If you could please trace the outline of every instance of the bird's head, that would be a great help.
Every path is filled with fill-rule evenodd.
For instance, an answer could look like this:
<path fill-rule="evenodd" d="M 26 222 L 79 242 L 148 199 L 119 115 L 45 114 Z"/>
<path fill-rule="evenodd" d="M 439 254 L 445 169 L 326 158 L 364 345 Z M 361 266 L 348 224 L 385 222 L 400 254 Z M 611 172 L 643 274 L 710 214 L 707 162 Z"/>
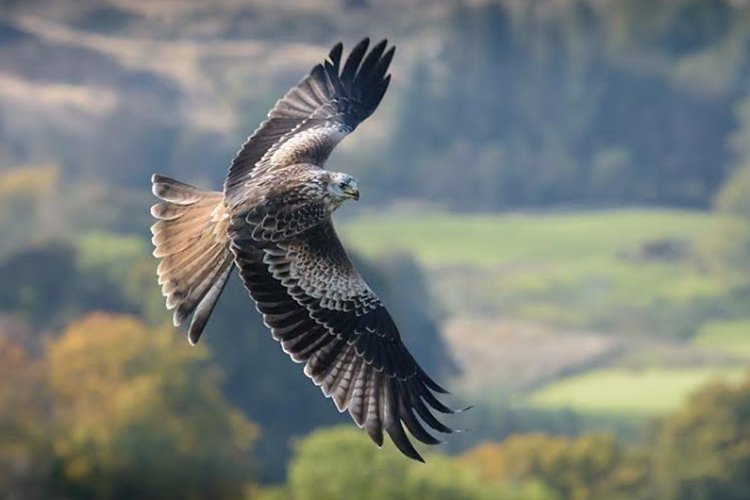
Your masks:
<path fill-rule="evenodd" d="M 329 178 L 328 189 L 333 199 L 340 203 L 350 198 L 355 200 L 359 200 L 359 190 L 357 180 L 350 175 L 345 173 L 332 172 Z"/>

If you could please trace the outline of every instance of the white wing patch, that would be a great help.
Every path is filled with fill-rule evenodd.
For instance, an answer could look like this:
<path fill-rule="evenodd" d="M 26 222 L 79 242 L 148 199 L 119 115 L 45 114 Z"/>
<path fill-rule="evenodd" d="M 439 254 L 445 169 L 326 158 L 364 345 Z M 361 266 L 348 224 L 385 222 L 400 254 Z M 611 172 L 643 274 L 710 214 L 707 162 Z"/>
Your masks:
<path fill-rule="evenodd" d="M 271 158 L 271 163 L 277 165 L 299 163 L 303 160 L 321 166 L 329 151 L 345 137 L 350 132 L 347 128 L 332 122 L 328 122 L 324 125 L 312 128 L 295 134 L 282 144 L 273 154 Z"/>

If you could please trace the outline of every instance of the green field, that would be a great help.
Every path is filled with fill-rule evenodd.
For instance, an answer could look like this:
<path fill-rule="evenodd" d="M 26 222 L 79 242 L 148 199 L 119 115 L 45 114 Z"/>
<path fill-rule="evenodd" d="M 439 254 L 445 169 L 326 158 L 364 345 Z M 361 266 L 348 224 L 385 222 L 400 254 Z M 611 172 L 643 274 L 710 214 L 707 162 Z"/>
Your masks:
<path fill-rule="evenodd" d="M 611 258 L 622 252 L 635 251 L 640 243 L 658 239 L 700 239 L 712 229 L 713 219 L 708 213 L 670 210 L 630 209 L 619 210 L 571 212 L 544 214 L 511 214 L 485 215 L 426 213 L 393 213 L 366 215 L 341 219 L 342 237 L 364 255 L 375 256 L 385 252 L 406 251 L 413 254 L 426 266 L 453 265 L 490 266 L 523 262 L 552 261 L 558 263 L 590 263 L 597 260 Z"/>
<path fill-rule="evenodd" d="M 542 214 L 462 215 L 437 213 L 368 215 L 342 218 L 336 222 L 347 246 L 371 258 L 398 251 L 412 254 L 428 271 L 425 276 L 440 300 L 456 316 L 470 316 L 477 311 L 486 316 L 536 321 L 560 329 L 579 327 L 620 337 L 633 333 L 642 337 L 671 339 L 696 334 L 688 344 L 698 349 L 750 359 L 750 319 L 725 320 L 705 313 L 726 302 L 727 291 L 724 283 L 697 264 L 701 243 L 710 237 L 715 221 L 709 213 L 684 211 L 633 209 Z M 675 369 L 658 363 L 643 372 L 608 366 L 557 381 L 519 396 L 525 405 L 547 410 L 569 409 L 590 418 L 610 421 L 646 417 L 676 408 L 694 390 L 711 379 L 737 380 L 745 370 L 734 366 L 706 366 Z M 88 268 L 101 266 L 102 255 L 122 261 L 149 250 L 143 241 L 90 233 L 79 239 L 81 265 Z M 644 255 L 643 247 L 664 241 L 681 243 L 684 252 L 666 259 Z M 530 361 L 545 363 L 544 356 L 555 356 L 556 352 L 545 352 Z"/>
<path fill-rule="evenodd" d="M 750 320 L 738 320 L 734 321 L 711 322 L 704 325 L 694 340 L 695 345 L 721 351 L 734 356 L 750 359 Z"/>
<path fill-rule="evenodd" d="M 697 367 L 684 369 L 673 369 L 653 368 L 641 371 L 632 371 L 620 369 L 603 369 L 564 379 L 548 385 L 532 393 L 528 398 L 528 403 L 533 407 L 544 409 L 569 409 L 585 415 L 599 416 L 646 417 L 670 411 L 680 406 L 691 393 L 710 381 L 738 381 L 746 376 L 746 370 L 738 367 Z"/>
<path fill-rule="evenodd" d="M 695 333 L 696 315 L 713 308 L 726 292 L 724 282 L 701 268 L 695 255 L 714 227 L 715 221 L 710 214 L 702 212 L 648 209 L 614 210 L 532 214 L 464 215 L 438 213 L 366 215 L 341 220 L 341 233 L 348 245 L 369 257 L 401 251 L 413 254 L 421 264 L 431 270 L 433 288 L 450 313 L 512 316 L 570 328 L 586 328 L 607 331 L 642 333 L 658 330 L 658 335 L 687 336 Z M 679 249 L 675 255 L 661 256 L 647 250 L 660 244 Z"/>
<path fill-rule="evenodd" d="M 660 358 L 648 348 L 630 347 L 627 359 L 652 368 L 639 371 L 625 369 L 615 364 L 557 381 L 520 396 L 524 404 L 547 410 L 569 409 L 593 419 L 625 421 L 663 413 L 679 406 L 690 393 L 712 379 L 736 380 L 744 375 L 744 367 L 723 365 L 722 352 L 750 359 L 750 320 L 726 321 L 727 310 L 743 318 L 744 305 L 734 306 L 726 284 L 717 274 L 708 272 L 701 252 L 717 221 L 706 212 L 647 209 L 593 211 L 527 214 L 467 215 L 433 213 L 390 213 L 342 218 L 339 227 L 347 245 L 371 258 L 398 251 L 412 254 L 425 268 L 434 292 L 452 315 L 511 318 L 542 323 L 561 330 L 581 328 L 624 339 L 646 338 L 704 353 L 717 359 L 693 368 L 670 357 Z M 544 356 L 556 355 L 548 351 L 532 361 L 544 363 Z"/>

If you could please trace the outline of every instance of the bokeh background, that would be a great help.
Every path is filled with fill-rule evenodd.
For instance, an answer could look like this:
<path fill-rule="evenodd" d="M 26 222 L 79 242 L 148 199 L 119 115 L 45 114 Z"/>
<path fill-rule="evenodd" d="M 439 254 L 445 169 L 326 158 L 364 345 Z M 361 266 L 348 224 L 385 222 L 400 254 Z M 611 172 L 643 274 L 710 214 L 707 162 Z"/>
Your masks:
<path fill-rule="evenodd" d="M 750 499 L 750 6 L 741 0 L 381 0 L 307 0 L 291 3 L 268 0 L 1 0 L 0 5 L 0 496 L 4 498 L 456 499 Z M 391 88 L 378 112 L 338 148 L 328 166 L 359 177 L 363 201 L 346 204 L 336 215 L 337 226 L 361 269 L 394 313 L 409 347 L 429 372 L 453 390 L 452 405 L 476 405 L 448 422 L 472 431 L 447 437 L 446 445 L 427 451 L 428 465 L 409 463 L 388 444 L 380 451 L 306 379 L 265 330 L 236 278 L 229 285 L 198 348 L 172 327 L 157 285 L 149 240 L 149 175 L 158 172 L 218 190 L 234 152 L 279 97 L 342 39 L 349 47 L 364 36 L 387 37 L 398 46 Z"/>

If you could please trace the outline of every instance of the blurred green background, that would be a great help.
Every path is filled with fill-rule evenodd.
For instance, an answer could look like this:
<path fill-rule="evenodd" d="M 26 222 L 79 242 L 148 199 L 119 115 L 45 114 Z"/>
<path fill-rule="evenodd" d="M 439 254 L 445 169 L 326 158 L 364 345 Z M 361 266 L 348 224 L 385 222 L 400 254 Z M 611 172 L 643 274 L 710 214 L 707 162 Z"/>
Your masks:
<path fill-rule="evenodd" d="M 221 0 L 1 0 L 0 5 L 0 490 L 1 498 L 462 499 L 750 499 L 750 4 L 739 0 L 452 0 L 307 0 L 296 2 Z M 363 273 L 394 314 L 406 343 L 425 368 L 452 391 L 451 404 L 476 408 L 448 419 L 453 427 L 471 429 L 426 452 L 428 465 L 410 463 L 388 444 L 380 451 L 310 383 L 267 333 L 238 280 L 232 279 L 198 348 L 171 326 L 156 280 L 149 239 L 150 174 L 155 171 L 218 190 L 234 153 L 277 99 L 342 39 L 349 48 L 363 36 L 387 37 L 398 46 L 391 88 L 378 112 L 337 149 L 328 167 L 358 176 L 363 201 L 345 205 L 335 216 L 340 233 Z"/>

